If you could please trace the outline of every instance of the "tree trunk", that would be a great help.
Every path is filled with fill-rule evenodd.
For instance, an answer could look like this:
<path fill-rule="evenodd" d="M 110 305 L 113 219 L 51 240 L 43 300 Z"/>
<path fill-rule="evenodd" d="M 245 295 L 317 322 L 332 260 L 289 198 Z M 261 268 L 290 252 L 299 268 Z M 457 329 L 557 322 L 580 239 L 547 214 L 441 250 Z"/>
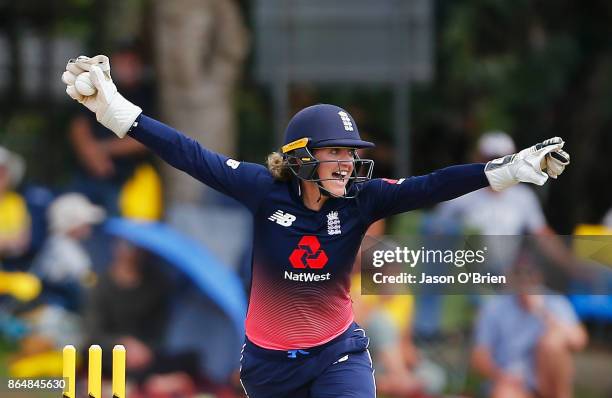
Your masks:
<path fill-rule="evenodd" d="M 155 57 L 159 80 L 160 96 L 160 108 L 163 121 L 194 138 L 207 148 L 229 156 L 234 156 L 236 152 L 236 131 L 232 105 L 232 93 L 248 48 L 248 35 L 239 9 L 234 0 L 155 0 L 156 39 Z M 185 203 L 198 204 L 202 198 L 202 184 L 181 172 L 166 166 L 164 171 L 169 205 Z"/>

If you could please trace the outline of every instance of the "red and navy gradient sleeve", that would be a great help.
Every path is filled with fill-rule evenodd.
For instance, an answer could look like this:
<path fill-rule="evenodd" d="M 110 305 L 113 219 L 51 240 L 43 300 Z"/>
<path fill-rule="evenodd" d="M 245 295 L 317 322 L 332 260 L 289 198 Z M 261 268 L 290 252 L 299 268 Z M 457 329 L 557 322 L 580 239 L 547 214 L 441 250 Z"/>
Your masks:
<path fill-rule="evenodd" d="M 198 180 L 218 191 L 232 197 L 242 203 L 254 213 L 273 183 L 273 178 L 265 167 L 257 164 L 237 161 L 204 148 L 197 141 L 158 121 L 141 114 L 137 119 L 138 125 L 131 130 L 129 135 L 149 148 L 170 165 L 187 173 Z"/>
<path fill-rule="evenodd" d="M 365 183 L 358 197 L 361 210 L 367 224 L 388 216 L 412 210 L 455 198 L 489 185 L 484 172 L 484 164 L 469 164 L 448 167 L 438 170 L 426 175 L 397 180 L 383 179 L 376 179 Z"/>

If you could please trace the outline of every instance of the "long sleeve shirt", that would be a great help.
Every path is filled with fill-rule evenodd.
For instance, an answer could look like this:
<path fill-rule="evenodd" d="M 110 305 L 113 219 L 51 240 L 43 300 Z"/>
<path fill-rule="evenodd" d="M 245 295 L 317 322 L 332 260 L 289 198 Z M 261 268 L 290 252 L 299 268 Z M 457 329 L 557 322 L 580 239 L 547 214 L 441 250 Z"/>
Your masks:
<path fill-rule="evenodd" d="M 252 277 L 246 325 L 247 338 L 263 348 L 279 350 L 302 349 L 323 344 L 340 335 L 354 321 L 350 296 L 350 273 L 363 237 L 370 224 L 385 217 L 454 198 L 488 185 L 483 164 L 472 164 L 448 167 L 423 176 L 417 176 L 398 180 L 374 179 L 353 188 L 361 190 L 355 199 L 329 198 L 318 212 L 305 207 L 295 182 L 276 181 L 263 165 L 237 161 L 204 148 L 194 140 L 151 118 L 141 115 L 129 135 L 148 147 L 172 166 L 184 171 L 205 184 L 243 203 L 254 216 L 254 240 L 252 258 Z"/>

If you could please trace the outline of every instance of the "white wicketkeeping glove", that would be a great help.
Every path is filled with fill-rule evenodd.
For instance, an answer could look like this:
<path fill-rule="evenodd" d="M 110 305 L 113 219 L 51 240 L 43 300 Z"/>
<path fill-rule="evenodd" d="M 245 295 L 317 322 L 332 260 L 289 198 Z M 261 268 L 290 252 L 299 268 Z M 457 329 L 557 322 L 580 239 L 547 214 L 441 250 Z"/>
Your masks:
<path fill-rule="evenodd" d="M 141 112 L 141 108 L 131 103 L 118 93 L 110 75 L 110 65 L 108 57 L 101 55 L 90 58 L 83 55 L 69 61 L 62 76 L 62 80 L 67 86 L 66 91 L 69 96 L 81 103 L 96 114 L 97 120 L 104 126 L 115 133 L 118 137 L 123 138 Z M 74 84 L 78 75 L 87 71 L 90 73 L 91 82 L 97 90 L 95 94 L 88 96 L 84 96 L 77 92 Z"/>
<path fill-rule="evenodd" d="M 538 185 L 542 185 L 547 181 L 549 176 L 555 178 L 562 173 L 566 165 L 568 165 L 570 160 L 569 154 L 561 149 L 565 143 L 560 137 L 555 137 L 523 150 L 516 154 L 510 155 L 488 162 L 485 167 L 485 174 L 493 190 L 500 191 L 519 182 L 526 182 Z"/>

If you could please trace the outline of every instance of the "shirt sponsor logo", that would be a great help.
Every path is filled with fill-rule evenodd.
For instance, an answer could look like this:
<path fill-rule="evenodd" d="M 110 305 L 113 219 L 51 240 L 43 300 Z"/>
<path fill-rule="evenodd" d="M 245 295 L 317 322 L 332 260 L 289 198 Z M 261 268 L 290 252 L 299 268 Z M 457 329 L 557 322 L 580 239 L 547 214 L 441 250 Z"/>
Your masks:
<path fill-rule="evenodd" d="M 269 218 L 268 216 L 268 220 L 275 222 L 280 225 L 286 227 L 291 226 L 294 221 L 296 220 L 296 216 L 293 215 L 289 213 L 284 213 L 284 212 L 280 210 L 276 210 Z"/>
<path fill-rule="evenodd" d="M 316 236 L 307 235 L 302 237 L 298 243 L 298 247 L 290 254 L 289 260 L 293 268 L 302 269 L 306 268 L 317 269 L 322 269 L 327 264 L 328 260 L 327 254 L 320 247 L 320 243 Z"/>
<path fill-rule="evenodd" d="M 300 273 L 289 271 L 284 271 L 284 279 L 299 282 L 316 282 L 330 280 L 331 276 L 331 273 L 321 274 L 312 272 Z"/>
<path fill-rule="evenodd" d="M 292 267 L 296 269 L 300 269 L 304 270 L 309 268 L 319 270 L 325 267 L 328 261 L 327 255 L 323 249 L 321 249 L 320 244 L 316 236 L 307 235 L 302 237 L 298 243 L 298 247 L 292 252 L 289 258 Z M 327 281 L 331 279 L 331 273 L 322 274 L 319 272 L 304 272 L 284 271 L 284 279 L 297 282 L 316 282 Z"/>
<path fill-rule="evenodd" d="M 327 214 L 327 224 L 328 234 L 331 235 L 337 235 L 341 234 L 341 227 L 340 222 L 337 211 L 331 211 L 331 212 Z"/>

